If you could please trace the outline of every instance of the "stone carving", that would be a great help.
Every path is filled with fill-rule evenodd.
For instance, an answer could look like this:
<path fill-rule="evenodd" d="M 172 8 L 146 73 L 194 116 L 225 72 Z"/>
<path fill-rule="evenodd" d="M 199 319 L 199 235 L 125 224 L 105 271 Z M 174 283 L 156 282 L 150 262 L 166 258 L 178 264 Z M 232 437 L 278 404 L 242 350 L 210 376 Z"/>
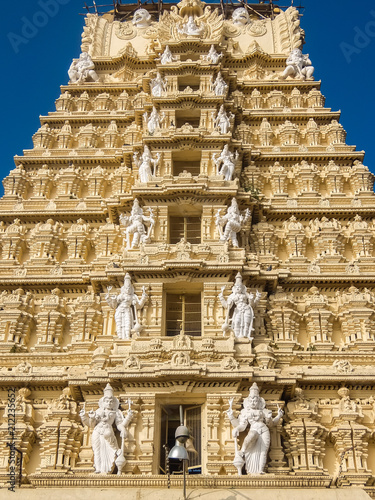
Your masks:
<path fill-rule="evenodd" d="M 202 56 L 202 60 L 207 62 L 211 64 L 218 64 L 219 60 L 223 57 L 223 54 L 217 52 L 214 45 L 211 45 L 210 49 L 207 55 Z"/>
<path fill-rule="evenodd" d="M 246 209 L 244 215 L 241 215 L 237 202 L 235 198 L 233 198 L 230 206 L 227 210 L 227 212 L 222 218 L 221 213 L 221 209 L 217 211 L 215 223 L 218 228 L 220 236 L 220 241 L 224 241 L 223 242 L 231 240 L 234 247 L 238 247 L 237 233 L 239 233 L 244 225 L 245 225 L 250 218 L 250 210 Z M 223 226 L 226 228 L 223 231 Z"/>
<path fill-rule="evenodd" d="M 142 309 L 146 302 L 148 297 L 144 287 L 143 287 L 141 299 L 135 294 L 130 275 L 127 273 L 124 279 L 124 283 L 119 294 L 117 295 L 110 295 L 112 288 L 111 286 L 107 287 L 107 294 L 105 295 L 105 299 L 111 308 L 116 309 L 115 314 L 116 330 L 118 338 L 125 340 L 131 339 L 130 338 L 132 331 L 139 334 L 143 327 L 139 322 L 138 315 L 138 309 Z"/>
<path fill-rule="evenodd" d="M 237 150 L 235 154 L 229 151 L 228 145 L 225 145 L 220 155 L 214 154 L 213 159 L 215 165 L 217 169 L 217 175 L 224 175 L 224 180 L 229 181 L 233 180 L 234 173 L 235 169 L 235 164 L 239 155 Z"/>
<path fill-rule="evenodd" d="M 152 96 L 157 97 L 161 97 L 163 93 L 167 91 L 167 80 L 162 78 L 160 72 L 157 72 L 156 77 L 150 81 L 151 92 Z"/>
<path fill-rule="evenodd" d="M 230 407 L 227 413 L 233 427 L 233 435 L 235 442 L 235 447 L 236 455 L 233 463 L 237 469 L 239 475 L 242 475 L 242 468 L 244 464 L 247 474 L 262 474 L 266 465 L 267 455 L 270 445 L 270 434 L 269 427 L 277 425 L 284 413 L 278 406 L 278 415 L 272 419 L 272 411 L 266 409 L 266 404 L 264 399 L 259 396 L 259 390 L 257 384 L 255 383 L 250 387 L 249 396 L 243 400 L 243 408 L 237 418 L 235 418 L 232 407 L 233 399 L 228 400 Z M 245 430 L 250 425 L 249 431 L 243 442 L 241 450 L 237 449 L 237 438 L 241 432 Z"/>
<path fill-rule="evenodd" d="M 253 329 L 254 313 L 253 308 L 259 301 L 261 297 L 261 293 L 257 290 L 255 297 L 253 293 L 248 293 L 246 287 L 243 283 L 241 274 L 239 272 L 235 279 L 235 283 L 232 288 L 232 292 L 229 296 L 227 300 L 225 300 L 224 295 L 225 286 L 223 286 L 219 295 L 219 299 L 223 307 L 227 310 L 226 315 L 222 328 L 224 335 L 228 330 L 232 329 L 236 338 L 246 338 L 253 339 L 252 334 Z M 228 317 L 233 306 L 234 310 L 231 319 Z"/>
<path fill-rule="evenodd" d="M 99 401 L 99 407 L 96 411 L 91 410 L 87 414 L 84 407 L 79 414 L 83 424 L 94 429 L 92 435 L 92 447 L 94 454 L 94 465 L 96 473 L 109 474 L 114 467 L 115 463 L 118 464 L 120 458 L 123 458 L 121 469 L 125 462 L 123 455 L 124 451 L 123 449 L 124 441 L 128 434 L 127 429 L 133 417 L 134 413 L 130 408 L 130 400 L 129 407 L 125 418 L 119 408 L 119 400 L 114 397 L 112 388 L 108 383 L 103 392 L 103 396 Z M 120 431 L 120 435 L 122 439 L 122 445 L 119 450 L 116 437 L 114 432 L 113 425 Z M 118 466 L 120 472 L 120 467 Z"/>
<path fill-rule="evenodd" d="M 139 154 L 138 151 L 134 153 L 133 157 L 135 165 L 138 167 L 139 179 L 141 183 L 146 183 L 151 180 L 152 177 L 155 176 L 155 170 L 159 163 L 160 157 L 162 156 L 158 152 L 155 159 L 152 158 L 151 153 L 147 145 L 145 145 L 143 153 L 140 159 L 138 158 Z M 153 173 L 151 168 L 153 164 Z"/>
<path fill-rule="evenodd" d="M 153 108 L 150 114 L 149 115 L 147 111 L 143 114 L 144 122 L 146 123 L 147 129 L 150 135 L 154 135 L 153 134 L 161 129 L 161 126 L 165 119 L 165 113 L 162 113 L 160 116 L 156 109 L 154 105 Z"/>
<path fill-rule="evenodd" d="M 247 10 L 245 8 L 241 7 L 234 10 L 232 14 L 232 21 L 235 26 L 242 27 L 248 25 L 250 22 L 250 17 Z"/>
<path fill-rule="evenodd" d="M 145 9 L 140 8 L 142 9 L 137 9 L 134 14 L 132 22 L 135 27 L 139 28 L 146 28 L 150 26 L 151 22 L 151 16 L 149 12 Z"/>
<path fill-rule="evenodd" d="M 193 15 L 189 15 L 188 18 L 187 22 L 182 24 L 182 27 L 181 25 L 177 26 L 177 31 L 181 34 L 182 34 L 190 36 L 201 36 L 203 35 L 205 31 L 205 27 L 204 23 L 200 23 L 200 26 L 196 23 Z"/>
<path fill-rule="evenodd" d="M 92 60 L 90 55 L 86 52 L 82 52 L 79 57 L 79 59 L 74 59 L 69 68 L 68 73 L 70 79 L 70 83 L 79 84 L 88 81 L 98 82 L 99 78 L 95 70 L 95 66 Z"/>
<path fill-rule="evenodd" d="M 313 67 L 308 55 L 303 55 L 301 50 L 295 47 L 291 52 L 286 62 L 286 68 L 282 74 L 279 78 L 281 79 L 285 79 L 289 76 L 293 78 L 304 80 L 313 80 L 314 67 Z"/>
<path fill-rule="evenodd" d="M 228 86 L 225 82 L 221 74 L 221 72 L 219 72 L 215 80 L 212 84 L 211 89 L 215 94 L 217 96 L 225 96 L 227 92 L 228 88 Z"/>
<path fill-rule="evenodd" d="M 340 374 L 346 373 L 350 373 L 354 371 L 354 369 L 351 364 L 350 361 L 343 359 L 337 359 L 333 362 L 332 366 L 335 370 L 338 373 L 342 373 Z"/>
<path fill-rule="evenodd" d="M 163 65 L 170 64 L 176 61 L 177 61 L 177 57 L 173 55 L 168 45 L 166 45 L 164 52 L 161 54 L 160 59 L 160 63 Z"/>
<path fill-rule="evenodd" d="M 212 116 L 214 125 L 214 127 L 219 129 L 221 134 L 226 134 L 231 131 L 230 130 L 234 117 L 233 113 L 230 112 L 228 116 L 225 110 L 224 105 L 221 105 L 221 106 L 218 113 L 216 117 L 214 112 L 212 112 Z"/>
<path fill-rule="evenodd" d="M 143 215 L 143 209 L 141 208 L 137 199 L 134 199 L 130 217 L 123 214 L 120 215 L 120 223 L 125 227 L 126 241 L 126 248 L 128 249 L 138 247 L 142 244 L 150 242 L 150 235 L 155 223 L 153 212 L 151 208 L 149 209 L 150 213 L 148 217 Z M 133 235 L 133 240 L 130 246 L 130 236 Z M 148 230 L 146 232 L 145 222 L 148 226 Z"/>

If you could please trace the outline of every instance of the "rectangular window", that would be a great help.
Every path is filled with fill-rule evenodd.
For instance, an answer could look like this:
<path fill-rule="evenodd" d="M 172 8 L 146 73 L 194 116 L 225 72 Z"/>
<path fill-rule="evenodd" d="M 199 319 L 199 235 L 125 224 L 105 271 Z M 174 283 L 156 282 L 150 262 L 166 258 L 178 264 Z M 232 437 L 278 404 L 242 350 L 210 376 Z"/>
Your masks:
<path fill-rule="evenodd" d="M 170 216 L 169 220 L 170 236 L 170 243 L 174 244 L 178 243 L 181 239 L 185 239 L 188 242 L 192 244 L 201 244 L 201 217 L 188 217 Z"/>
<path fill-rule="evenodd" d="M 197 406 L 189 407 L 185 405 L 183 406 L 184 424 L 189 429 L 190 437 L 185 446 L 188 452 L 189 458 L 188 467 L 189 473 L 201 473 L 201 406 Z M 160 473 L 166 474 L 166 446 L 167 452 L 175 446 L 175 432 L 180 423 L 179 405 L 166 405 L 161 407 L 161 435 L 160 458 Z M 183 470 L 181 461 L 170 460 L 170 472 L 173 474 L 182 474 Z"/>
<path fill-rule="evenodd" d="M 166 299 L 166 336 L 174 336 L 179 334 L 182 328 L 186 335 L 197 336 L 201 336 L 201 296 L 200 292 L 195 294 L 186 294 L 182 295 L 174 294 L 167 294 Z"/>
<path fill-rule="evenodd" d="M 185 151 L 176 151 L 172 153 L 172 170 L 173 176 L 177 176 L 181 174 L 185 171 L 193 176 L 198 176 L 200 173 L 201 155 L 201 151 L 191 150 L 188 155 Z"/>

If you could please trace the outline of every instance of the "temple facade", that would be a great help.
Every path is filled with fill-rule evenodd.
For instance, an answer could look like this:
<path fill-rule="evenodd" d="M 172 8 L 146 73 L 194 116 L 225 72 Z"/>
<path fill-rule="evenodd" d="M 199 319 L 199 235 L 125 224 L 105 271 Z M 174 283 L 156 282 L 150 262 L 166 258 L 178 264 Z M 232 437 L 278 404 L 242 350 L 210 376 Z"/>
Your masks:
<path fill-rule="evenodd" d="M 363 163 L 364 153 L 346 143 L 346 133 L 339 121 L 340 113 L 327 108 L 309 56 L 303 52 L 304 36 L 297 8 L 283 10 L 271 4 L 227 5 L 226 9 L 196 0 L 182 0 L 178 5 L 167 4 L 158 12 L 154 5 L 119 5 L 107 13 L 86 15 L 80 58 L 74 59 L 54 111 L 43 117 L 33 139 L 34 148 L 15 158 L 15 167 L 3 181 L 5 193 L 0 202 L 0 486 L 6 490 L 24 490 L 40 499 L 47 490 L 69 488 L 81 499 L 85 488 L 93 488 L 90 499 L 102 498 L 99 491 L 112 488 L 131 498 L 136 488 L 155 493 L 154 498 L 180 498 L 183 480 L 182 462 L 167 458 L 181 422 L 188 428 L 186 473 L 188 491 L 210 488 L 207 498 L 228 498 L 228 490 L 247 491 L 262 499 L 275 498 L 275 488 L 291 499 L 300 487 L 323 499 L 338 498 L 353 488 L 352 498 L 375 498 L 375 218 L 374 176 Z"/>

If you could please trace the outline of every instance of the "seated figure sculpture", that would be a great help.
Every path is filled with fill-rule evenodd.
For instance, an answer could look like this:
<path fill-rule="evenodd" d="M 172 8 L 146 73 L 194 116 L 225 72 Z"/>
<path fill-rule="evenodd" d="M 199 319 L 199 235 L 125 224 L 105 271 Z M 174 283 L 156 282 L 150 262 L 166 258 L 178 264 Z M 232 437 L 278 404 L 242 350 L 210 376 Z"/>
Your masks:
<path fill-rule="evenodd" d="M 219 72 L 214 82 L 212 83 L 211 88 L 213 92 L 214 92 L 216 96 L 224 96 L 228 90 L 228 86 L 225 82 L 221 74 L 221 72 Z"/>
<path fill-rule="evenodd" d="M 234 197 L 232 200 L 231 206 L 227 209 L 227 213 L 222 217 L 220 214 L 221 210 L 217 211 L 215 223 L 218 228 L 220 236 L 220 241 L 227 241 L 231 240 L 234 247 L 238 247 L 237 235 L 249 219 L 251 214 L 249 209 L 246 209 L 244 216 L 240 213 L 237 202 Z M 223 226 L 226 228 L 223 231 Z"/>
<path fill-rule="evenodd" d="M 246 338 L 253 339 L 252 334 L 253 329 L 254 313 L 253 308 L 260 300 L 261 295 L 258 290 L 254 298 L 253 293 L 248 293 L 245 286 L 242 282 L 242 277 L 240 273 L 238 273 L 235 279 L 235 283 L 232 288 L 232 292 L 226 301 L 223 294 L 226 286 L 223 286 L 219 295 L 219 299 L 223 307 L 227 310 L 225 320 L 222 327 L 224 335 L 228 330 L 232 329 L 236 338 Z M 234 307 L 232 318 L 229 319 L 230 310 Z"/>
<path fill-rule="evenodd" d="M 134 152 L 133 158 L 135 165 L 138 167 L 139 179 L 141 183 L 145 183 L 151 180 L 154 175 L 155 177 L 155 170 L 159 162 L 161 156 L 158 152 L 155 159 L 152 158 L 151 153 L 147 145 L 144 146 L 144 151 L 140 159 L 138 158 L 139 154 L 138 152 Z M 152 164 L 154 172 L 152 171 Z"/>
<path fill-rule="evenodd" d="M 82 52 L 79 57 L 79 59 L 74 59 L 69 68 L 68 73 L 71 83 L 79 84 L 90 80 L 96 83 L 99 79 L 99 77 L 95 71 L 95 66 L 90 56 L 87 52 Z"/>
<path fill-rule="evenodd" d="M 157 72 L 156 77 L 150 81 L 151 94 L 155 97 L 161 97 L 164 92 L 166 92 L 167 88 L 167 82 L 165 78 L 164 80 L 159 72 Z"/>
<path fill-rule="evenodd" d="M 173 55 L 168 45 L 166 45 L 164 52 L 161 54 L 160 59 L 160 63 L 163 65 L 170 64 L 176 61 L 177 61 L 177 57 Z"/>
<path fill-rule="evenodd" d="M 139 322 L 138 315 L 138 309 L 142 309 L 145 304 L 148 297 L 144 286 L 141 299 L 135 294 L 130 275 L 127 272 L 124 279 L 124 284 L 121 288 L 119 295 L 110 295 L 112 287 L 107 287 L 107 294 L 105 295 L 105 299 L 111 308 L 115 309 L 115 315 L 117 337 L 123 340 L 129 340 L 132 330 L 137 334 L 143 329 Z"/>
<path fill-rule="evenodd" d="M 177 25 L 177 29 L 180 34 L 184 34 L 190 36 L 199 36 L 203 35 L 205 29 L 204 25 L 202 25 L 198 26 L 195 20 L 193 15 L 189 15 L 188 18 L 187 22 L 182 25 L 178 26 Z"/>
<path fill-rule="evenodd" d="M 202 56 L 202 60 L 207 62 L 211 64 L 217 64 L 219 61 L 223 56 L 223 54 L 217 52 L 214 45 L 211 45 L 210 49 L 207 55 Z"/>
<path fill-rule="evenodd" d="M 300 49 L 297 48 L 292 50 L 286 62 L 286 68 L 282 74 L 279 78 L 283 80 L 287 78 L 288 76 L 303 80 L 313 80 L 314 67 L 313 67 L 310 59 L 308 54 L 304 55 Z"/>
<path fill-rule="evenodd" d="M 94 411 L 92 410 L 87 414 L 84 407 L 80 412 L 80 417 L 83 424 L 93 429 L 92 438 L 92 447 L 94 454 L 94 464 L 95 472 L 105 474 L 111 473 L 118 458 L 123 452 L 123 445 L 119 449 L 116 437 L 114 432 L 113 425 L 120 431 L 120 435 L 123 443 L 128 434 L 127 429 L 131 422 L 134 412 L 129 408 L 125 418 L 119 408 L 119 400 L 114 397 L 112 388 L 108 383 L 104 390 L 104 395 L 99 401 L 99 408 Z"/>
<path fill-rule="evenodd" d="M 151 113 L 145 112 L 143 115 L 144 120 L 147 125 L 148 132 L 152 135 L 157 131 L 161 129 L 162 124 L 165 119 L 165 113 L 162 113 L 160 116 L 156 109 L 154 105 Z"/>
<path fill-rule="evenodd" d="M 143 210 L 140 206 L 138 200 L 134 199 L 133 205 L 130 216 L 128 216 L 121 214 L 119 218 L 121 224 L 125 226 L 126 242 L 126 248 L 129 249 L 129 248 L 133 249 L 143 243 L 149 243 L 151 232 L 155 222 L 152 209 L 150 208 L 150 213 L 149 217 L 143 215 Z M 133 235 L 132 243 L 130 246 L 130 236 Z M 145 222 L 148 226 L 148 231 L 146 231 Z"/>
<path fill-rule="evenodd" d="M 229 181 L 233 180 L 234 173 L 235 169 L 235 164 L 239 155 L 237 150 L 235 155 L 229 151 L 228 145 L 226 144 L 223 149 L 223 150 L 219 156 L 216 154 L 213 155 L 213 160 L 217 169 L 217 175 L 224 175 L 224 180 Z"/>
<path fill-rule="evenodd" d="M 232 408 L 233 398 L 229 402 L 230 407 L 227 414 L 233 427 L 233 436 L 235 440 L 235 445 L 236 455 L 233 463 L 237 469 L 239 475 L 242 475 L 242 468 L 244 464 L 247 474 L 263 474 L 266 465 L 267 455 L 270 445 L 270 432 L 268 428 L 278 424 L 284 413 L 278 406 L 278 413 L 276 417 L 272 419 L 272 411 L 265 408 L 266 406 L 265 400 L 259 396 L 259 390 L 257 384 L 255 383 L 250 387 L 249 396 L 243 400 L 243 408 L 237 418 L 234 416 Z M 250 425 L 249 431 L 243 442 L 241 450 L 237 449 L 237 438 L 241 432 L 245 430 Z"/>
<path fill-rule="evenodd" d="M 218 113 L 216 117 L 216 119 L 213 111 L 212 116 L 214 120 L 214 127 L 218 128 L 219 129 L 221 134 L 226 134 L 230 131 L 231 123 L 234 118 L 234 114 L 230 112 L 228 116 L 225 110 L 224 105 L 221 105 Z"/>

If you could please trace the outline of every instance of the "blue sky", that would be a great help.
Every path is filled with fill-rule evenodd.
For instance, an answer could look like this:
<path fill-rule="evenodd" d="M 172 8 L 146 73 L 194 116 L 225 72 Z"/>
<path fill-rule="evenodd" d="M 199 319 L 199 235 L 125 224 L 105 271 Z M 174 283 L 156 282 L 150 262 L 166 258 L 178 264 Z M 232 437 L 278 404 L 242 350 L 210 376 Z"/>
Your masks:
<path fill-rule="evenodd" d="M 80 0 L 56 0 L 59 9 L 41 16 L 41 4 L 49 0 L 2 0 L 0 57 L 3 62 L 3 73 L 0 83 L 2 101 L 1 106 L 3 130 L 1 137 L 2 160 L 0 164 L 0 179 L 4 178 L 14 166 L 13 156 L 32 146 L 32 136 L 39 126 L 39 116 L 54 110 L 54 101 L 60 95 L 59 85 L 68 83 L 67 70 L 73 58 L 79 55 L 83 22 L 84 2 Z M 333 0 L 300 0 L 305 8 L 301 23 L 306 33 L 305 53 L 309 53 L 314 66 L 316 79 L 322 80 L 322 91 L 326 98 L 326 106 L 342 111 L 341 122 L 348 133 L 347 142 L 366 152 L 365 163 L 375 174 L 375 140 L 373 136 L 375 103 L 374 81 L 375 69 L 375 6 L 372 0 L 361 0 L 349 8 L 347 2 L 337 2 Z M 279 5 L 289 5 L 292 0 L 280 0 Z M 111 0 L 98 0 L 98 4 L 111 4 Z M 23 36 L 22 29 L 29 37 L 17 38 Z M 86 0 L 89 5 L 92 0 Z"/>

